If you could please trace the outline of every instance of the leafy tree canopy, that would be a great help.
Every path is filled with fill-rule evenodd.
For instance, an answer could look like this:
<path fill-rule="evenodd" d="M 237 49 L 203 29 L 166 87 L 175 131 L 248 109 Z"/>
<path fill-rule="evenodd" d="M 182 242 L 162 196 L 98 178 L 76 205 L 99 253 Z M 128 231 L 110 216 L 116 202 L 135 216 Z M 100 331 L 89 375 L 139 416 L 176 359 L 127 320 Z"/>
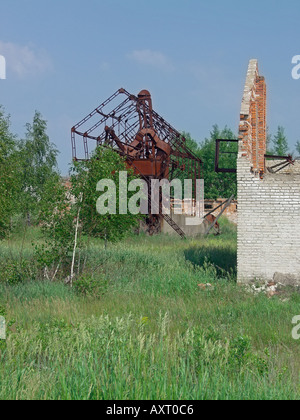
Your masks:
<path fill-rule="evenodd" d="M 289 151 L 289 148 L 288 141 L 285 135 L 285 131 L 284 127 L 280 126 L 278 126 L 277 133 L 273 136 L 272 141 L 272 150 L 274 154 L 280 156 L 284 156 L 288 155 Z"/>
<path fill-rule="evenodd" d="M 4 110 L 0 105 L 0 239 L 4 237 L 9 233 L 11 222 L 11 218 L 15 212 L 17 207 L 18 193 L 18 166 L 16 138 L 10 131 L 10 120 L 9 116 L 6 116 Z"/>
<path fill-rule="evenodd" d="M 91 236 L 103 238 L 110 241 L 114 241 L 122 238 L 132 227 L 136 226 L 138 221 L 141 216 L 130 214 L 119 214 L 119 200 L 120 196 L 119 175 L 120 172 L 127 172 L 127 187 L 130 182 L 137 178 L 132 171 L 128 169 L 124 160 L 114 151 L 106 148 L 98 147 L 90 161 L 84 162 L 76 162 L 72 170 L 73 174 L 71 179 L 72 185 L 72 193 L 76 201 L 80 207 L 80 217 L 83 233 Z M 98 199 L 101 194 L 97 190 L 97 184 L 102 180 L 112 180 L 116 188 L 116 204 L 117 214 L 112 214 L 100 215 L 97 211 L 96 205 Z M 128 193 L 127 202 L 133 194 Z M 120 194 L 124 194 L 123 190 Z"/>
<path fill-rule="evenodd" d="M 26 124 L 26 133 L 25 140 L 21 141 L 19 151 L 22 168 L 22 192 L 23 208 L 26 213 L 31 212 L 36 213 L 38 210 L 38 204 L 40 201 L 44 192 L 44 186 L 52 176 L 56 176 L 57 172 L 57 160 L 58 151 L 47 135 L 47 123 L 42 117 L 40 113 L 36 111 L 33 120 L 33 124 Z"/>

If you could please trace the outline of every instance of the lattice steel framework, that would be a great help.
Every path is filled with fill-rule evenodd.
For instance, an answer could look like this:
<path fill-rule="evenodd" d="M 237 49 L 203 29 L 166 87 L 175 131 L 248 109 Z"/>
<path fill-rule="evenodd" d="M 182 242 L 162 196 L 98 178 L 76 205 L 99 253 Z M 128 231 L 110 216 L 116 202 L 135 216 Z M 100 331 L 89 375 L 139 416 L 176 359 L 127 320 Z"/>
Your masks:
<path fill-rule="evenodd" d="M 151 96 L 149 92 L 145 90 L 141 91 L 138 96 L 132 95 L 124 89 L 120 89 L 73 127 L 71 131 L 73 160 L 88 160 L 93 150 L 98 146 L 104 146 L 112 148 L 126 159 L 127 165 L 133 169 L 135 173 L 145 179 L 148 183 L 152 179 L 167 179 L 171 180 L 184 171 L 185 177 L 193 180 L 193 195 L 196 190 L 196 180 L 201 178 L 202 162 L 186 144 L 186 139 L 173 127 L 157 113 L 153 110 Z M 79 156 L 78 144 L 82 150 L 83 156 Z M 119 96 L 126 97 L 121 102 Z"/>

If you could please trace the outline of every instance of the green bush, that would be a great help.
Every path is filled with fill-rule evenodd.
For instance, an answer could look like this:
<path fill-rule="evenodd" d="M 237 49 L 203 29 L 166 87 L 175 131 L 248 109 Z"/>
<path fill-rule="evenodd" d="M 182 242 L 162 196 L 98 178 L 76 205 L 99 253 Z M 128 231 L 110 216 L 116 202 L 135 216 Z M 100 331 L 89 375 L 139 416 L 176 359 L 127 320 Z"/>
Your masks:
<path fill-rule="evenodd" d="M 1 262 L 0 267 L 0 283 L 4 283 L 6 284 L 13 285 L 22 283 L 30 281 L 36 278 L 37 272 L 34 262 L 25 260 L 15 261 L 17 260 L 7 260 L 9 261 Z"/>
<path fill-rule="evenodd" d="M 87 297 L 100 298 L 107 292 L 108 288 L 108 280 L 101 274 L 86 273 L 77 279 L 74 283 L 74 291 L 80 295 L 83 295 Z"/>
<path fill-rule="evenodd" d="M 0 316 L 5 316 L 6 314 L 6 310 L 1 304 L 0 306 Z"/>

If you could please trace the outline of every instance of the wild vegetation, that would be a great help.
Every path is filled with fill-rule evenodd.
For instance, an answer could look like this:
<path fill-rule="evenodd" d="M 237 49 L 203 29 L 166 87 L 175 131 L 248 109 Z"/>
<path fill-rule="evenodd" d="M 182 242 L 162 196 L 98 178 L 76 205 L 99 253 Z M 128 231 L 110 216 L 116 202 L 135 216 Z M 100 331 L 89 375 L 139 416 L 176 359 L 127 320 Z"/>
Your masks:
<path fill-rule="evenodd" d="M 223 236 L 197 240 L 180 240 L 175 237 L 161 236 L 154 237 L 132 236 L 105 249 L 103 239 L 93 239 L 89 250 L 85 275 L 71 289 L 60 282 L 36 281 L 29 276 L 20 283 L 16 275 L 0 285 L 0 297 L 1 313 L 5 315 L 9 327 L 7 341 L 1 342 L 0 359 L 0 399 L 236 399 L 298 399 L 300 395 L 299 380 L 299 345 L 291 337 L 291 319 L 299 308 L 300 296 L 294 293 L 271 299 L 262 294 L 256 295 L 235 283 L 236 252 L 236 228 L 224 220 L 222 224 Z M 31 241 L 38 242 L 43 240 L 39 229 L 32 229 L 24 245 L 19 235 L 0 244 L 1 264 L 5 264 L 7 256 L 18 258 L 21 247 L 28 262 L 34 256 Z"/>
<path fill-rule="evenodd" d="M 70 189 L 66 189 L 58 172 L 56 161 L 57 151 L 46 133 L 47 123 L 37 111 L 23 141 L 17 139 L 10 131 L 10 120 L 0 108 L 0 316 L 4 316 L 7 324 L 7 340 L 0 340 L 0 399 L 285 399 L 298 399 L 300 395 L 299 370 L 300 366 L 299 345 L 291 336 L 293 316 L 298 312 L 300 296 L 292 291 L 269 299 L 265 294 L 253 294 L 250 290 L 236 284 L 236 228 L 225 219 L 221 221 L 222 236 L 182 240 L 176 237 L 135 235 L 133 228 L 139 220 L 139 215 L 99 215 L 96 211 L 97 192 L 96 187 L 100 177 L 115 179 L 118 171 L 125 169 L 123 160 L 111 150 L 98 149 L 90 163 L 73 165 Z M 214 140 L 219 137 L 232 139 L 233 133 L 228 129 L 221 130 L 215 125 L 210 138 L 199 145 L 186 135 L 191 148 L 209 164 L 205 167 L 206 197 L 230 196 L 236 190 L 235 176 L 230 174 L 221 181 L 213 171 Z M 225 155 L 224 165 L 233 166 L 235 157 L 234 153 Z M 128 182 L 134 177 L 130 172 Z"/>

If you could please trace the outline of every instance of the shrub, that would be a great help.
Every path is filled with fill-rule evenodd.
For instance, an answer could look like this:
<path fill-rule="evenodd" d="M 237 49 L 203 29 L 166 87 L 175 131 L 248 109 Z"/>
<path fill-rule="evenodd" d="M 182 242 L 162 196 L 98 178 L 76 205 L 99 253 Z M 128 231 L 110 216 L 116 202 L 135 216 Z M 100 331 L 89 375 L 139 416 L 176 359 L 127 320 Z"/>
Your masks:
<path fill-rule="evenodd" d="M 78 294 L 90 297 L 96 298 L 100 298 L 107 292 L 108 288 L 108 280 L 101 274 L 87 273 L 78 278 L 74 283 L 74 289 Z"/>
<path fill-rule="evenodd" d="M 6 284 L 13 285 L 26 282 L 26 281 L 30 281 L 36 277 L 37 271 L 35 265 L 32 261 L 28 261 L 23 259 L 19 261 L 11 260 L 4 262 L 2 262 L 0 266 L 0 282 Z"/>

